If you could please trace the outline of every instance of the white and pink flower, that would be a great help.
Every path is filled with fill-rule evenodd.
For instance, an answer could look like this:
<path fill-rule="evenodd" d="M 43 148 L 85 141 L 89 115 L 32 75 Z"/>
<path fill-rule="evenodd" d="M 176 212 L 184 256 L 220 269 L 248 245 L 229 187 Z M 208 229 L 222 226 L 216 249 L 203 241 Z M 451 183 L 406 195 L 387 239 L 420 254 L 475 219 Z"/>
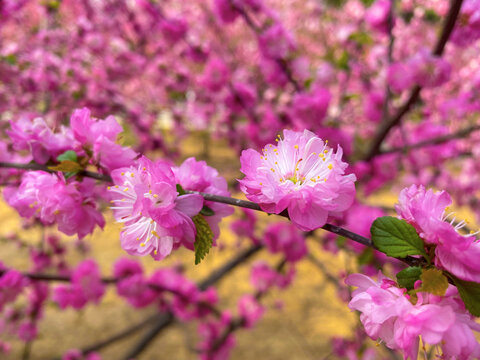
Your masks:
<path fill-rule="evenodd" d="M 278 214 L 287 209 L 290 218 L 300 229 L 308 231 L 321 227 L 326 223 L 329 216 L 343 211 L 350 207 L 354 199 L 355 193 L 354 183 L 356 179 L 354 174 L 344 175 L 348 164 L 342 161 L 343 150 L 339 145 L 336 153 L 322 140 L 309 131 L 299 132 L 284 130 L 284 139 L 278 138 L 278 145 L 270 144 L 264 147 L 263 155 L 252 149 L 243 151 L 241 157 L 241 171 L 246 175 L 244 179 L 240 180 L 241 188 L 249 200 L 258 203 L 265 212 Z"/>

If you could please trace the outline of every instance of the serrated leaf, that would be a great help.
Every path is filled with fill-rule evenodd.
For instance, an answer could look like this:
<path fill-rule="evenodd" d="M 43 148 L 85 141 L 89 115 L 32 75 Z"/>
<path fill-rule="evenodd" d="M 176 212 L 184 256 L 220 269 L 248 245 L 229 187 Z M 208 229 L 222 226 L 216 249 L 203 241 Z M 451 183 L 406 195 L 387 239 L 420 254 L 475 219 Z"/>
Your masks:
<path fill-rule="evenodd" d="M 176 184 L 176 190 L 179 194 L 179 196 L 184 195 L 186 194 L 185 190 L 183 188 L 180 184 Z"/>
<path fill-rule="evenodd" d="M 423 269 L 420 279 L 422 280 L 422 286 L 417 290 L 420 291 L 427 292 L 439 296 L 444 296 L 448 287 L 448 279 L 443 275 L 442 271 L 438 269 L 433 268 L 431 269 Z"/>
<path fill-rule="evenodd" d="M 61 161 L 59 165 L 47 167 L 51 170 L 65 172 L 75 172 L 75 173 L 81 170 L 83 170 L 82 169 L 81 165 L 76 162 L 69 160 L 63 160 L 65 161 Z"/>
<path fill-rule="evenodd" d="M 215 215 L 215 212 L 209 207 L 205 205 L 202 209 L 201 208 L 200 214 L 204 216 L 211 216 Z"/>
<path fill-rule="evenodd" d="M 78 160 L 78 158 L 76 152 L 71 150 L 68 150 L 61 154 L 57 157 L 57 161 L 61 162 L 62 161 L 67 161 L 65 160 L 77 162 Z"/>
<path fill-rule="evenodd" d="M 202 215 L 198 214 L 192 218 L 196 228 L 196 234 L 194 246 L 195 252 L 195 265 L 199 264 L 205 257 L 208 253 L 213 243 L 213 233 L 209 225 L 205 219 Z"/>
<path fill-rule="evenodd" d="M 461 297 L 467 309 L 471 314 L 475 316 L 480 317 L 480 284 L 478 283 L 461 280 L 451 275 L 450 276 L 458 290 Z"/>
<path fill-rule="evenodd" d="M 418 267 L 409 267 L 405 269 L 404 269 L 398 273 L 397 274 L 396 276 L 398 285 L 403 288 L 405 288 L 409 290 L 413 289 L 414 287 L 415 282 L 420 279 L 420 277 L 422 274 L 422 268 Z"/>
<path fill-rule="evenodd" d="M 427 255 L 424 248 L 424 242 L 418 235 L 414 227 L 403 220 L 388 216 L 384 216 L 376 219 L 371 226 L 371 233 L 373 242 L 376 248 L 380 251 L 391 257 L 402 258 L 411 255 L 422 255 L 428 259 Z"/>

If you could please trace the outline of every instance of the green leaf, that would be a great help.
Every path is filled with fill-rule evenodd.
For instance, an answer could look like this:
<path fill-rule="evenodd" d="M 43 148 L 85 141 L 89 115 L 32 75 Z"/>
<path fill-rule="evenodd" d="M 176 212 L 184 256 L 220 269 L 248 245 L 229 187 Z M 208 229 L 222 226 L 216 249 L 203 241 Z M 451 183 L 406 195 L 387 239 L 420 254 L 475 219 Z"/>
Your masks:
<path fill-rule="evenodd" d="M 448 275 L 453 281 L 458 290 L 461 297 L 466 307 L 471 314 L 478 317 L 480 316 L 480 284 L 478 283 L 461 280 L 450 274 Z"/>
<path fill-rule="evenodd" d="M 421 274 L 422 276 L 422 268 L 418 267 L 409 267 L 405 269 L 404 269 L 398 273 L 397 274 L 396 276 L 398 285 L 403 288 L 410 290 L 414 288 L 414 284 L 418 279 L 419 281 Z"/>
<path fill-rule="evenodd" d="M 352 33 L 349 37 L 349 40 L 351 40 L 355 42 L 359 45 L 369 45 L 373 43 L 373 40 L 371 36 L 367 32 L 361 31 L 360 31 Z"/>
<path fill-rule="evenodd" d="M 202 215 L 198 214 L 192 218 L 196 228 L 196 234 L 194 246 L 195 254 L 195 265 L 199 264 L 205 257 L 208 253 L 213 243 L 213 233 L 209 225 L 205 219 Z"/>
<path fill-rule="evenodd" d="M 200 214 L 204 216 L 211 216 L 215 215 L 215 212 L 209 207 L 205 205 L 202 209 L 201 208 Z"/>
<path fill-rule="evenodd" d="M 425 251 L 423 241 L 418 235 L 414 227 L 403 220 L 388 216 L 384 216 L 376 219 L 373 223 L 371 229 L 370 229 L 374 246 L 380 251 L 391 257 L 402 258 L 411 255 L 422 255 L 428 259 L 428 256 Z"/>
<path fill-rule="evenodd" d="M 339 248 L 343 248 L 347 241 L 347 239 L 345 237 L 341 236 L 337 236 L 336 239 L 336 244 Z"/>
<path fill-rule="evenodd" d="M 82 166 L 76 162 L 69 160 L 63 160 L 65 161 L 61 161 L 59 165 L 53 166 L 51 166 L 47 167 L 51 170 L 65 172 L 75 172 L 75 173 L 81 170 L 82 170 Z"/>
<path fill-rule="evenodd" d="M 345 4 L 346 0 L 327 0 L 325 1 L 327 5 L 335 8 L 339 8 L 343 6 Z"/>
<path fill-rule="evenodd" d="M 187 194 L 186 193 L 186 192 L 180 184 L 176 184 L 176 190 L 179 194 L 179 196 Z"/>
<path fill-rule="evenodd" d="M 358 256 L 357 260 L 359 265 L 361 265 L 370 264 L 374 259 L 374 255 L 373 251 L 375 251 L 371 248 L 365 248 L 363 252 Z"/>
<path fill-rule="evenodd" d="M 347 71 L 350 69 L 349 64 L 349 54 L 347 51 L 343 51 L 341 55 L 337 60 L 336 64 L 339 69 Z"/>
<path fill-rule="evenodd" d="M 400 15 L 407 24 L 409 24 L 414 15 L 413 12 L 409 11 L 403 11 L 405 12 L 401 12 Z"/>
<path fill-rule="evenodd" d="M 14 54 L 10 54 L 3 56 L 1 59 L 8 63 L 10 65 L 15 65 L 17 62 L 17 56 Z"/>
<path fill-rule="evenodd" d="M 441 20 L 441 17 L 432 9 L 426 9 L 424 15 L 424 20 L 430 23 L 434 24 Z"/>
<path fill-rule="evenodd" d="M 446 276 L 444 276 L 441 270 L 434 268 L 429 269 L 423 269 L 421 277 L 422 282 L 422 286 L 417 290 L 420 291 L 427 292 L 439 296 L 444 296 L 448 287 L 448 280 Z"/>
<path fill-rule="evenodd" d="M 68 160 L 70 161 L 77 162 L 78 160 L 76 152 L 71 150 L 69 150 L 61 154 L 57 157 L 57 161 L 61 162 L 62 161 Z"/>
<path fill-rule="evenodd" d="M 375 0 L 361 0 L 362 4 L 363 3 L 365 7 L 369 7 L 373 4 Z"/>

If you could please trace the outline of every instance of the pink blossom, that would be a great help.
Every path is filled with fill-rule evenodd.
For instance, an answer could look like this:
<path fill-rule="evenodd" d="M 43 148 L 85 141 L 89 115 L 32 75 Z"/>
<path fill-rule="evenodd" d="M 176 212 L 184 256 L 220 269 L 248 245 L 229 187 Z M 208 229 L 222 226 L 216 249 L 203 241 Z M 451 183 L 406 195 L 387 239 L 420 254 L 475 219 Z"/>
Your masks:
<path fill-rule="evenodd" d="M 97 303 L 99 302 L 105 291 L 105 287 L 101 280 L 98 265 L 92 260 L 85 260 L 78 265 L 73 272 L 71 278 L 71 284 L 67 285 L 59 285 L 54 289 L 53 300 L 57 302 L 62 309 L 66 308 L 71 306 L 76 309 L 81 309 L 90 301 Z"/>
<path fill-rule="evenodd" d="M 81 350 L 75 349 L 70 349 L 62 356 L 62 360 L 101 360 L 101 356 L 97 353 L 93 352 L 91 352 L 87 354 L 83 354 Z"/>
<path fill-rule="evenodd" d="M 226 84 L 228 80 L 229 76 L 229 70 L 226 64 L 220 58 L 211 56 L 205 67 L 204 72 L 200 80 L 201 84 L 206 87 L 210 90 L 216 92 L 221 90 Z"/>
<path fill-rule="evenodd" d="M 262 261 L 260 261 L 253 264 L 251 268 L 250 281 L 255 289 L 258 291 L 263 292 L 267 291 L 271 287 L 276 284 L 277 278 L 277 272 L 272 269 L 268 264 Z"/>
<path fill-rule="evenodd" d="M 391 1 L 387 0 L 378 0 L 365 12 L 365 20 L 370 27 L 375 30 L 385 33 L 387 33 L 388 29 L 388 24 L 391 5 Z"/>
<path fill-rule="evenodd" d="M 289 261 L 294 262 L 302 259 L 308 252 L 303 234 L 294 226 L 288 223 L 280 222 L 269 226 L 265 232 L 264 237 L 264 241 L 269 251 L 273 253 L 282 252 L 288 262 Z"/>
<path fill-rule="evenodd" d="M 160 20 L 159 26 L 162 32 L 166 39 L 171 43 L 175 43 L 181 40 L 186 34 L 188 30 L 188 24 L 184 19 L 180 18 L 172 18 L 166 19 L 164 18 Z"/>
<path fill-rule="evenodd" d="M 221 360 L 228 359 L 231 351 L 236 343 L 234 336 L 231 333 L 216 350 L 214 346 L 220 338 L 231 322 L 232 318 L 230 312 L 223 312 L 219 320 L 214 320 L 203 322 L 201 322 L 198 328 L 198 332 L 201 339 L 199 346 L 202 351 L 200 358 L 202 360 Z"/>
<path fill-rule="evenodd" d="M 128 166 L 132 165 L 134 158 L 138 155 L 132 149 L 123 147 L 116 143 L 117 136 L 124 130 L 112 115 L 103 120 L 96 119 L 91 116 L 90 110 L 86 108 L 82 108 L 74 111 L 70 119 L 70 126 L 73 132 L 75 140 L 79 142 L 81 146 L 90 146 L 93 151 L 94 160 L 101 166 L 110 171 L 116 168 Z"/>
<path fill-rule="evenodd" d="M 368 93 L 364 100 L 364 109 L 365 115 L 367 119 L 373 122 L 380 122 L 382 118 L 383 114 L 384 94 L 379 91 L 373 91 Z"/>
<path fill-rule="evenodd" d="M 439 344 L 443 349 L 444 355 L 457 356 L 461 355 L 460 359 L 473 359 L 480 350 L 480 344 L 475 340 L 472 330 L 479 330 L 480 326 L 474 322 L 473 317 L 467 312 L 454 287 L 450 286 L 443 298 L 425 293 L 418 293 L 418 301 L 414 306 L 409 300 L 403 289 L 397 288 L 394 282 L 381 276 L 377 282 L 361 274 L 352 274 L 346 280 L 346 284 L 359 287 L 353 292 L 349 307 L 361 312 L 360 318 L 368 335 L 374 340 L 381 339 L 389 348 L 401 350 L 406 359 L 416 359 L 419 345 L 419 336 L 426 343 L 433 345 Z M 464 338 L 458 343 L 455 339 L 459 333 L 464 334 Z M 455 331 L 460 332 L 453 336 Z"/>
<path fill-rule="evenodd" d="M 143 270 L 141 264 L 133 260 L 125 258 L 120 258 L 114 265 L 114 275 L 117 280 L 116 286 L 118 294 L 126 299 L 134 308 L 141 308 L 149 305 L 157 298 L 157 292 L 149 286 L 148 281 L 143 275 Z"/>
<path fill-rule="evenodd" d="M 25 322 L 23 322 L 20 326 L 18 330 L 18 336 L 22 341 L 29 342 L 35 339 L 37 335 L 37 328 L 36 324 L 29 321 Z"/>
<path fill-rule="evenodd" d="M 138 162 L 137 167 L 121 168 L 113 171 L 111 175 L 116 185 L 109 188 L 112 198 L 114 214 L 117 221 L 124 223 L 124 228 L 121 233 L 121 247 L 130 254 L 143 256 L 150 255 L 157 260 L 164 258 L 181 245 L 193 250 L 196 230 L 191 218 L 199 212 L 203 205 L 203 196 L 190 194 L 179 196 L 176 190 L 175 176 L 171 168 L 167 163 L 160 161 L 154 163 L 143 156 Z"/>
<path fill-rule="evenodd" d="M 254 326 L 261 318 L 265 310 L 264 307 L 251 295 L 247 294 L 242 296 L 238 302 L 237 307 L 238 305 L 238 314 L 242 317 L 244 324 L 245 328 L 250 328 Z"/>
<path fill-rule="evenodd" d="M 256 90 L 252 85 L 245 83 L 235 82 L 232 87 L 225 99 L 225 104 L 232 112 L 236 113 L 240 113 L 249 109 L 253 107 L 257 99 Z"/>
<path fill-rule="evenodd" d="M 428 49 L 421 49 L 418 53 L 408 60 L 407 65 L 410 69 L 413 75 L 413 80 L 420 86 L 429 88 L 439 86 L 448 81 L 451 73 L 451 66 L 447 61 L 440 57 L 432 55 Z"/>
<path fill-rule="evenodd" d="M 27 280 L 22 274 L 15 270 L 7 270 L 0 278 L 0 311 L 3 309 L 4 305 L 15 300 L 19 294 L 23 291 L 24 287 L 28 284 Z"/>
<path fill-rule="evenodd" d="M 396 92 L 399 93 L 410 88 L 413 83 L 413 74 L 411 70 L 411 67 L 406 64 L 399 62 L 391 64 L 388 68 L 387 73 L 387 81 L 391 89 Z"/>
<path fill-rule="evenodd" d="M 477 0 L 467 0 L 463 2 L 461 10 L 459 16 L 459 20 L 455 24 L 455 28 L 452 34 L 451 39 L 454 44 L 461 46 L 468 46 L 472 44 L 480 38 L 480 2 Z"/>
<path fill-rule="evenodd" d="M 242 217 L 237 219 L 232 222 L 230 226 L 232 231 L 240 237 L 242 236 L 252 239 L 254 236 L 254 232 L 256 221 L 256 216 L 254 211 L 249 209 L 242 209 Z"/>
<path fill-rule="evenodd" d="M 324 225 L 329 216 L 345 210 L 352 204 L 355 194 L 354 182 L 356 178 L 353 174 L 344 175 L 347 164 L 342 161 L 342 150 L 339 145 L 336 153 L 321 140 L 312 133 L 306 130 L 302 133 L 284 130 L 284 139 L 278 139 L 278 145 L 267 145 L 263 150 L 263 156 L 251 148 L 243 151 L 241 157 L 241 171 L 246 175 L 244 179 L 239 181 L 242 189 L 248 199 L 259 204 L 264 211 L 277 214 L 287 209 L 291 220 L 302 230 L 306 231 L 315 229 Z"/>
<path fill-rule="evenodd" d="M 262 55 L 269 59 L 285 59 L 289 54 L 289 53 L 295 49 L 294 41 L 292 35 L 286 31 L 284 27 L 280 23 L 276 22 L 270 26 L 260 34 L 258 39 L 259 43 L 259 47 Z"/>
<path fill-rule="evenodd" d="M 64 127 L 60 127 L 60 133 L 54 134 L 42 118 L 37 118 L 33 120 L 25 117 L 15 122 L 10 121 L 11 130 L 6 130 L 6 132 L 12 140 L 13 146 L 15 150 L 29 150 L 32 154 L 34 160 L 39 163 L 44 164 L 51 158 L 55 158 L 66 150 L 72 149 L 73 145 L 73 139 L 71 131 Z"/>
<path fill-rule="evenodd" d="M 39 219 L 45 224 L 58 223 L 58 229 L 68 235 L 76 234 L 81 238 L 92 232 L 97 225 L 103 228 L 105 222 L 103 217 L 96 207 L 94 196 L 95 180 L 86 178 L 79 182 L 75 181 L 67 183 L 63 177 L 41 171 L 33 171 L 24 174 L 19 188 L 7 187 L 4 191 L 5 200 L 18 211 L 21 216 L 26 218 L 35 217 Z"/>
<path fill-rule="evenodd" d="M 331 98 L 330 92 L 326 89 L 321 87 L 318 87 L 309 93 L 298 93 L 293 97 L 291 114 L 294 123 L 297 127 L 302 129 L 307 128 L 318 128 L 322 122 L 326 115 Z"/>
<path fill-rule="evenodd" d="M 239 14 L 238 10 L 234 7 L 233 1 L 229 0 L 214 0 L 214 9 L 215 13 L 223 23 L 227 24 L 228 23 L 232 23 L 237 18 Z"/>
<path fill-rule="evenodd" d="M 453 214 L 444 214 L 451 202 L 451 197 L 444 191 L 434 193 L 431 189 L 427 190 L 422 186 L 413 185 L 402 190 L 399 197 L 399 203 L 395 207 L 399 216 L 414 226 L 417 230 L 420 236 L 428 243 L 436 245 L 435 252 L 435 264 L 440 267 L 449 271 L 463 280 L 480 282 L 480 244 L 473 235 L 462 235 L 457 232 L 465 224 L 464 220 L 454 227 L 452 224 L 455 219 L 451 219 L 451 223 L 445 221 Z"/>
<path fill-rule="evenodd" d="M 196 191 L 223 196 L 230 196 L 226 180 L 218 174 L 217 170 L 207 165 L 205 161 L 197 161 L 192 157 L 187 159 L 178 167 L 172 169 L 174 173 L 176 182 L 181 185 L 184 190 Z M 214 244 L 220 233 L 219 224 L 222 218 L 230 215 L 235 211 L 232 207 L 218 202 L 204 201 L 204 205 L 214 211 L 213 215 L 204 217 L 212 230 L 214 235 Z"/>

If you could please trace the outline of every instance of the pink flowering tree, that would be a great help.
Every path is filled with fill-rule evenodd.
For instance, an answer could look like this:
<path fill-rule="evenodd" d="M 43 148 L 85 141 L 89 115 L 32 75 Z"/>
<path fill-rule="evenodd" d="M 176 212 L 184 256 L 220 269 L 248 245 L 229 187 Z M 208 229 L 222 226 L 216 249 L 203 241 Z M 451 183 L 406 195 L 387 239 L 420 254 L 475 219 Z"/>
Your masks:
<path fill-rule="evenodd" d="M 134 311 L 152 308 L 152 316 L 97 343 L 57 349 L 54 355 L 63 359 L 100 359 L 104 348 L 145 328 L 147 334 L 123 354 L 125 359 L 141 358 L 143 351 L 175 321 L 195 326 L 197 335 L 187 345 L 193 358 L 228 359 L 236 345 L 236 330 L 254 328 L 269 308 L 261 301 L 271 290 L 288 288 L 295 280 L 297 263 L 310 260 L 336 288 L 339 299 L 360 315 L 351 338 L 332 338 L 328 351 L 315 357 L 335 356 L 340 359 L 433 358 L 474 360 L 480 358 L 480 246 L 474 226 L 468 225 L 450 207 L 464 206 L 480 220 L 479 112 L 480 108 L 480 2 L 476 0 L 375 0 L 280 1 L 254 0 L 171 1 L 5 0 L 0 2 L 0 178 L 4 201 L 20 215 L 24 227 L 46 229 L 39 245 L 24 241 L 15 233 L 5 240 L 28 250 L 28 268 L 14 267 L 7 258 L 0 258 L 0 354 L 12 353 L 10 340 L 24 342 L 23 360 L 35 357 L 34 343 L 48 305 L 78 311 L 101 302 L 109 286 Z M 156 264 L 177 255 L 180 248 L 191 250 L 191 266 L 202 267 L 206 256 L 213 257 L 225 248 L 223 219 L 233 215 L 235 206 L 243 212 L 228 224 L 242 246 L 233 257 L 198 282 L 191 280 L 180 266 L 161 266 L 146 274 L 139 257 Z M 109 276 L 102 275 L 99 261 L 88 252 L 89 235 L 105 226 L 110 214 L 121 226 L 117 242 L 127 255 L 113 262 Z M 235 308 L 226 308 L 216 286 L 238 266 L 247 266 L 253 291 L 237 298 Z M 227 181 L 221 170 L 207 164 L 215 163 L 214 140 L 225 139 L 237 160 L 240 179 Z M 337 274 L 314 256 L 312 245 L 333 253 L 350 253 L 356 272 Z M 199 158 L 185 157 L 181 141 L 194 135 L 202 141 Z M 399 195 L 395 208 L 373 206 L 372 197 L 389 191 Z M 251 264 L 247 261 L 269 251 L 280 259 L 274 267 L 262 259 Z M 60 233 L 76 238 L 77 258 Z M 260 221 L 258 211 L 272 215 Z M 368 338 L 382 346 L 371 347 Z"/>

